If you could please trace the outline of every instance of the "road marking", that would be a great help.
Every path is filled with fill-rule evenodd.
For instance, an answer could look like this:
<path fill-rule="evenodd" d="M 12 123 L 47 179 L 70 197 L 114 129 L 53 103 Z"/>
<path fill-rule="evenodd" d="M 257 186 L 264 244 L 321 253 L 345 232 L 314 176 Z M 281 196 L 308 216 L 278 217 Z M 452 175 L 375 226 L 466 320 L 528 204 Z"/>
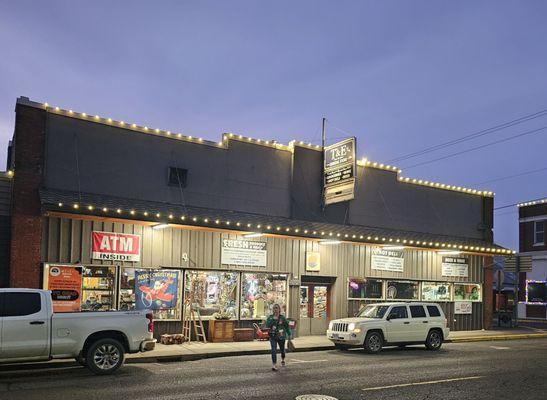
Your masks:
<path fill-rule="evenodd" d="M 369 391 L 386 389 L 402 387 L 415 386 L 421 385 L 436 384 L 450 382 L 468 380 L 479 379 L 484 377 L 482 376 L 469 376 L 471 377 L 453 378 L 447 379 L 422 382 L 418 382 L 403 384 L 384 386 L 367 388 L 361 389 L 364 391 Z"/>
<path fill-rule="evenodd" d="M 327 361 L 326 359 L 318 360 L 307 360 L 291 359 L 291 361 L 287 363 L 289 364 L 293 364 L 308 363 L 322 362 L 326 362 Z"/>
<path fill-rule="evenodd" d="M 510 349 L 510 347 L 496 346 L 490 346 L 490 348 L 491 348 L 499 350 L 506 350 Z"/>

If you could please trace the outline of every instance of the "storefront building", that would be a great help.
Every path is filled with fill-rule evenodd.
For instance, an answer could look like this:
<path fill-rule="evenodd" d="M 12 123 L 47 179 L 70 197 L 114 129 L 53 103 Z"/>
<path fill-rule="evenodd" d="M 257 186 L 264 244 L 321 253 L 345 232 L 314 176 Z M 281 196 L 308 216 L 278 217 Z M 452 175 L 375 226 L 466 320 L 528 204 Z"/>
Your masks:
<path fill-rule="evenodd" d="M 262 322 L 278 302 L 288 316 L 296 321 L 298 335 L 323 334 L 330 319 L 355 315 L 363 304 L 391 300 L 438 302 L 444 308 L 451 329 L 462 330 L 489 328 L 492 320 L 492 256 L 511 253 L 492 242 L 493 193 L 402 177 L 400 169 L 364 160 L 324 170 L 332 158 L 316 146 L 294 141 L 285 146 L 270 140 L 255 139 L 226 133 L 218 143 L 176 133 L 63 109 L 21 98 L 17 101 L 15 134 L 11 150 L 13 170 L 10 261 L 10 285 L 16 287 L 44 287 L 53 291 L 56 311 L 154 309 L 157 333 L 180 333 L 191 309 L 205 321 L 219 318 L 232 319 L 239 328 Z"/>
<path fill-rule="evenodd" d="M 547 319 L 547 245 L 545 232 L 547 225 L 547 199 L 540 199 L 519 204 L 519 263 L 518 267 L 519 275 L 519 293 L 518 318 L 539 319 L 543 320 Z"/>

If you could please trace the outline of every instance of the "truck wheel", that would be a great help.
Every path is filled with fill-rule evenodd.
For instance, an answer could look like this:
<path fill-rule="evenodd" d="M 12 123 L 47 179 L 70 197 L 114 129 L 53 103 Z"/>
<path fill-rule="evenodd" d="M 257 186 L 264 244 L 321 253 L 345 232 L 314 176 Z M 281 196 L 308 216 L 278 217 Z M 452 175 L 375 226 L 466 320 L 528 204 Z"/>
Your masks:
<path fill-rule="evenodd" d="M 375 354 L 381 351 L 383 344 L 383 339 L 382 335 L 378 332 L 369 332 L 366 336 L 364 344 L 365 351 L 370 354 Z"/>
<path fill-rule="evenodd" d="M 336 349 L 339 350 L 344 351 L 348 350 L 348 346 L 343 344 L 336 343 L 335 346 Z"/>
<path fill-rule="evenodd" d="M 87 367 L 94 373 L 98 375 L 103 375 L 110 374 L 117 370 L 124 362 L 124 347 L 119 341 L 109 338 L 105 338 L 92 343 L 87 352 L 85 358 Z"/>
<path fill-rule="evenodd" d="M 435 351 L 440 349 L 442 345 L 443 339 L 441 332 L 438 330 L 434 329 L 429 332 L 425 344 L 426 348 L 430 350 Z"/>

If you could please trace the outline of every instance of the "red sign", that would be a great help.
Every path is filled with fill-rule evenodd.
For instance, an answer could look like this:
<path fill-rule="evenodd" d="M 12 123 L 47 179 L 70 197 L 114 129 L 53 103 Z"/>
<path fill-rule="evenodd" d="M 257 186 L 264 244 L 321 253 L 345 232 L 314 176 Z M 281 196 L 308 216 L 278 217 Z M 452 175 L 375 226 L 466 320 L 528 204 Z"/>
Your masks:
<path fill-rule="evenodd" d="M 123 261 L 129 261 L 131 262 L 140 261 L 140 236 L 131 234 L 106 232 L 92 231 L 92 259 Z"/>
<path fill-rule="evenodd" d="M 51 294 L 53 303 L 53 312 L 73 312 L 80 311 L 82 280 L 82 267 L 64 266 L 49 266 L 48 277 L 48 290 L 51 290 Z"/>

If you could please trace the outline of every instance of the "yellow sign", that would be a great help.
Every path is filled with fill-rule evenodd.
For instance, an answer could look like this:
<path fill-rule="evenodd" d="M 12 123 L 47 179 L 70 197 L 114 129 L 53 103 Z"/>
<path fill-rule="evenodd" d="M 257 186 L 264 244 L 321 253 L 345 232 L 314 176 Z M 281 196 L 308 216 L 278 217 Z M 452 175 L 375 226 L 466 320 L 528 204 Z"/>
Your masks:
<path fill-rule="evenodd" d="M 318 252 L 307 252 L 306 255 L 306 271 L 319 272 L 320 270 L 320 253 Z"/>

